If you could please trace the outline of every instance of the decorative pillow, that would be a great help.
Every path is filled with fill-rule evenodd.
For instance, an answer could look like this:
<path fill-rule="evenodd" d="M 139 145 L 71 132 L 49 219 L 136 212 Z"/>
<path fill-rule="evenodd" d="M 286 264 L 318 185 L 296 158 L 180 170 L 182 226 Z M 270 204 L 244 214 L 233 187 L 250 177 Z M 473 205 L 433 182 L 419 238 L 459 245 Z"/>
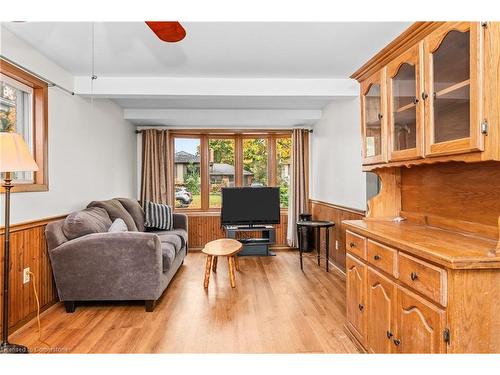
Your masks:
<path fill-rule="evenodd" d="M 137 227 L 132 217 L 120 202 L 116 199 L 113 199 L 105 201 L 94 201 L 90 203 L 87 207 L 99 207 L 105 209 L 109 215 L 109 216 L 113 221 L 118 218 L 121 218 L 126 224 L 129 231 L 138 231 Z"/>
<path fill-rule="evenodd" d="M 173 230 L 173 216 L 172 207 L 168 205 L 150 202 L 145 202 L 145 214 L 146 218 L 145 227 L 166 230 Z"/>
<path fill-rule="evenodd" d="M 91 207 L 80 211 L 74 212 L 67 216 L 63 224 L 62 230 L 65 236 L 70 240 L 89 234 L 107 232 L 112 223 L 107 212 L 103 208 L 95 207 Z"/>
<path fill-rule="evenodd" d="M 132 217 L 137 227 L 138 231 L 144 232 L 145 228 L 144 226 L 145 218 L 145 214 L 143 209 L 139 203 L 136 199 L 124 198 L 116 198 L 128 212 Z"/>
<path fill-rule="evenodd" d="M 112 224 L 108 230 L 108 232 L 127 232 L 128 230 L 126 223 L 120 218 L 117 218 Z"/>

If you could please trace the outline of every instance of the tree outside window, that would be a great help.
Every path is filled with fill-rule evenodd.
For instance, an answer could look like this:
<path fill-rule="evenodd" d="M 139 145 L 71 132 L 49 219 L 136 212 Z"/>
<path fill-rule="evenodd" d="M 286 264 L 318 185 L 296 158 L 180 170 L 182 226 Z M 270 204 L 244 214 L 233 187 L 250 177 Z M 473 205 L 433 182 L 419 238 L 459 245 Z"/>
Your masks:
<path fill-rule="evenodd" d="M 291 140 L 290 136 L 285 138 L 276 138 L 276 161 L 277 169 L 276 180 L 277 184 L 280 188 L 280 204 L 282 208 L 288 208 L 289 189 L 290 181 L 291 155 Z"/>
<path fill-rule="evenodd" d="M 268 186 L 268 139 L 262 138 L 243 139 L 243 172 L 244 176 L 243 185 L 246 186 L 257 187 Z"/>

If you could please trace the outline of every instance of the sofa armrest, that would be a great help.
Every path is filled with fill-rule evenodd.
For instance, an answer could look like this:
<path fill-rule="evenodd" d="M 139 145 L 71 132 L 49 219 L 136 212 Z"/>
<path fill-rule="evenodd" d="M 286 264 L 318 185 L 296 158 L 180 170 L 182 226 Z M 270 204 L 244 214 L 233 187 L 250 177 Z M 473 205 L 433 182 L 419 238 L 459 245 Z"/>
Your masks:
<path fill-rule="evenodd" d="M 182 229 L 186 230 L 187 233 L 188 231 L 188 218 L 186 214 L 176 213 L 174 213 L 173 216 L 173 228 L 176 229 Z"/>
<path fill-rule="evenodd" d="M 130 232 L 100 233 L 90 234 L 67 242 L 49 252 L 55 279 L 59 294 L 60 300 L 104 300 L 123 299 L 124 296 L 130 299 L 155 299 L 161 294 L 160 285 L 160 279 L 162 272 L 162 263 L 161 244 L 158 236 L 152 233 Z"/>

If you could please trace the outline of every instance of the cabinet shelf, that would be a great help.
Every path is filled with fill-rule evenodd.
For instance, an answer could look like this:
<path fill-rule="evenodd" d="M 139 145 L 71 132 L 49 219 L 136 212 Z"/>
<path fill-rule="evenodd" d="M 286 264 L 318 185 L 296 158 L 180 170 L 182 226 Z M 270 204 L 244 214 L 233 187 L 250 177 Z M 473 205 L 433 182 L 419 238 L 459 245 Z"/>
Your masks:
<path fill-rule="evenodd" d="M 408 104 L 403 106 L 399 108 L 397 108 L 395 112 L 398 113 L 405 111 L 409 109 L 415 108 L 416 106 L 416 104 L 414 103 L 410 103 Z"/>
<path fill-rule="evenodd" d="M 438 98 L 450 93 L 461 89 L 466 86 L 470 85 L 470 79 L 468 79 L 452 85 L 444 89 L 435 92 L 435 96 Z"/>

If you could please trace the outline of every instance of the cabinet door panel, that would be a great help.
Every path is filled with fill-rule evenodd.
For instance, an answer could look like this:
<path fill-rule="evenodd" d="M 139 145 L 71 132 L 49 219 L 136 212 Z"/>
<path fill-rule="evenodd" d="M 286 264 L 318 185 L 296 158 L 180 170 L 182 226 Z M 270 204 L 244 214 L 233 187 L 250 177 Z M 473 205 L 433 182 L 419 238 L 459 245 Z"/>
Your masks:
<path fill-rule="evenodd" d="M 443 337 L 443 331 L 445 327 L 445 311 L 435 306 L 429 302 L 417 296 L 405 288 L 399 287 L 397 295 L 397 331 L 395 340 L 395 350 L 399 353 L 446 353 L 446 346 Z"/>
<path fill-rule="evenodd" d="M 388 65 L 387 70 L 388 118 L 390 161 L 416 159 L 422 157 L 423 153 L 423 137 L 424 105 L 420 98 L 422 90 L 422 67 L 421 60 L 423 57 L 423 42 L 418 44 L 403 54 Z"/>
<path fill-rule="evenodd" d="M 368 350 L 373 353 L 392 353 L 394 345 L 393 342 L 395 321 L 394 317 L 396 304 L 397 288 L 395 284 L 369 267 L 368 269 L 367 300 L 367 342 Z"/>
<path fill-rule="evenodd" d="M 426 81 L 425 85 L 426 107 L 426 155 L 430 156 L 469 152 L 483 150 L 483 136 L 480 132 L 480 124 L 482 120 L 482 46 L 483 32 L 481 26 L 477 23 L 462 22 L 448 24 L 440 28 L 426 38 L 425 43 L 425 61 Z"/>
<path fill-rule="evenodd" d="M 365 265 L 347 253 L 346 262 L 346 279 L 347 323 L 352 332 L 361 343 L 365 345 L 366 331 L 366 303 L 365 299 L 366 277 L 366 265 Z"/>
<path fill-rule="evenodd" d="M 386 108 L 385 68 L 378 72 L 366 80 L 361 85 L 361 111 L 362 131 L 363 147 L 362 152 L 363 160 L 363 164 L 374 164 L 386 162 Z"/>

